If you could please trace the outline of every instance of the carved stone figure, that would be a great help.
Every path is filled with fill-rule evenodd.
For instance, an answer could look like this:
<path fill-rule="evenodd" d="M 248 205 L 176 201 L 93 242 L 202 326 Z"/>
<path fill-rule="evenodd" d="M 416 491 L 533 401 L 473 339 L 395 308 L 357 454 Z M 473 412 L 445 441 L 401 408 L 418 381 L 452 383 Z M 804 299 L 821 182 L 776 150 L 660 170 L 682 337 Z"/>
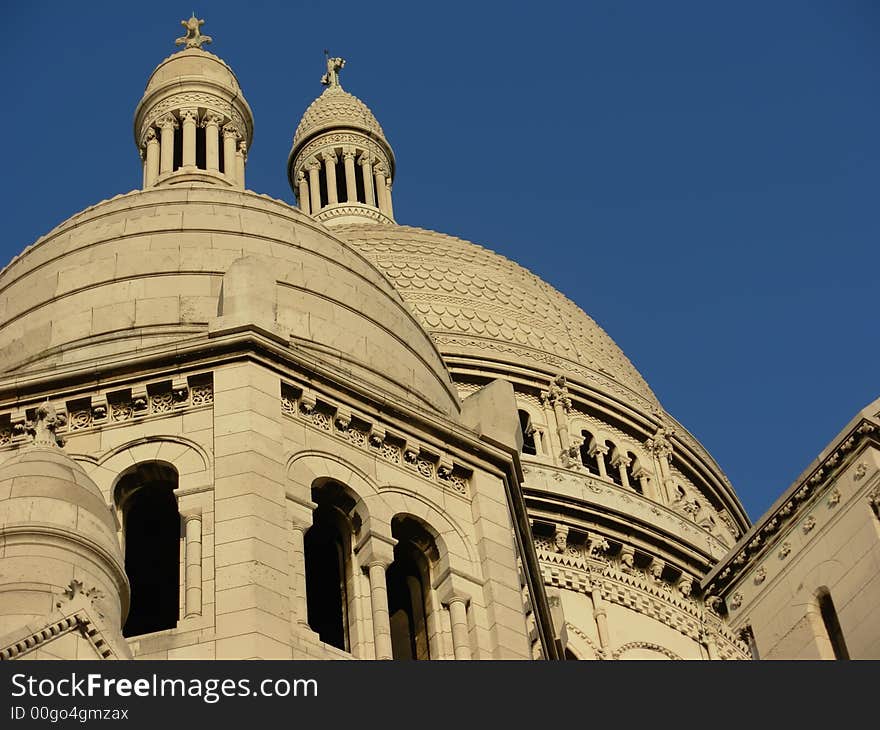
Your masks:
<path fill-rule="evenodd" d="M 206 22 L 202 19 L 197 19 L 193 13 L 189 20 L 182 20 L 180 21 L 186 30 L 186 35 L 175 40 L 175 45 L 184 45 L 186 49 L 193 48 L 201 48 L 202 44 L 210 44 L 213 37 L 201 34 L 200 27 Z"/>

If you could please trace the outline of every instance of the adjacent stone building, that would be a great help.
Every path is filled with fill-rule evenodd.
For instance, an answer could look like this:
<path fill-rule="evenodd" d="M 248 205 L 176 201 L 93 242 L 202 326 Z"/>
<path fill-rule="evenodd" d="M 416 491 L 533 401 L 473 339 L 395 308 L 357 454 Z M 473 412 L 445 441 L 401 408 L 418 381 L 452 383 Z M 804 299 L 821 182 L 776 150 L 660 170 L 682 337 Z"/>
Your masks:
<path fill-rule="evenodd" d="M 339 83 L 344 60 L 328 57 L 324 92 L 307 108 L 295 132 L 287 169 L 297 206 L 246 190 L 246 167 L 255 121 L 234 72 L 202 46 L 211 41 L 193 16 L 177 51 L 157 66 L 135 111 L 134 134 L 143 165 L 143 188 L 96 204 L 64 222 L 24 251 L 0 273 L 0 658 L 711 659 L 812 656 L 880 656 L 880 635 L 867 618 L 879 599 L 877 402 L 757 524 L 752 527 L 730 483 L 705 449 L 662 407 L 648 385 L 608 335 L 574 303 L 516 263 L 468 241 L 394 222 L 394 150 L 370 109 Z"/>

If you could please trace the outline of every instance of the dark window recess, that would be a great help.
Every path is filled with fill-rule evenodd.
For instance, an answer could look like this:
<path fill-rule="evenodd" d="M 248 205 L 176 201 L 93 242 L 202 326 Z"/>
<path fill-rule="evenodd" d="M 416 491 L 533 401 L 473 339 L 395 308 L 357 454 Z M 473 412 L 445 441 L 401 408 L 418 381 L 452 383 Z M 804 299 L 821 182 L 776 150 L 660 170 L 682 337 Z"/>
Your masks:
<path fill-rule="evenodd" d="M 366 203 L 366 197 L 363 173 L 363 167 L 359 164 L 355 164 L 355 177 L 356 185 L 357 201 L 361 203 Z"/>
<path fill-rule="evenodd" d="M 596 475 L 600 474 L 598 462 L 598 455 L 591 455 L 590 451 L 590 447 L 593 437 L 588 431 L 582 431 L 581 434 L 583 441 L 580 447 L 580 454 L 581 462 L 586 469 L 591 473 Z"/>
<path fill-rule="evenodd" d="M 196 130 L 196 166 L 200 169 L 207 169 L 206 160 L 206 128 L 199 126 Z"/>
<path fill-rule="evenodd" d="M 522 437 L 523 441 L 522 453 L 529 455 L 537 455 L 537 450 L 535 440 L 535 433 L 532 427 L 529 414 L 524 410 L 519 410 L 518 412 Z"/>
<path fill-rule="evenodd" d="M 224 147 L 222 134 L 221 132 L 220 140 L 218 146 L 218 163 L 219 171 L 225 174 L 226 171 L 225 164 Z"/>
<path fill-rule="evenodd" d="M 173 141 L 173 170 L 176 171 L 182 166 L 182 154 L 183 142 L 182 125 L 174 130 Z"/>
<path fill-rule="evenodd" d="M 177 474 L 172 468 L 152 463 L 139 465 L 120 480 L 116 490 L 117 502 L 122 506 L 125 549 L 125 568 L 131 587 L 130 609 L 123 629 L 123 636 L 130 637 L 176 627 L 179 613 L 180 550 L 181 522 L 173 490 L 177 488 Z"/>
<path fill-rule="evenodd" d="M 307 613 L 309 626 L 317 633 L 322 641 L 345 651 L 349 650 L 346 611 L 348 602 L 346 592 L 345 547 L 330 507 L 319 507 L 314 511 L 313 524 L 306 533 L 304 541 L 306 570 Z"/>
<path fill-rule="evenodd" d="M 321 208 L 324 208 L 328 204 L 327 183 L 326 175 L 323 164 L 319 171 L 319 182 L 320 200 Z"/>
<path fill-rule="evenodd" d="M 337 202 L 347 202 L 346 189 L 346 185 L 344 163 L 340 155 L 335 165 L 337 196 Z"/>
<path fill-rule="evenodd" d="M 827 589 L 821 591 L 818 596 L 819 606 L 820 611 L 823 622 L 834 653 L 835 659 L 840 660 L 846 660 L 850 659 L 836 610 L 830 594 Z"/>

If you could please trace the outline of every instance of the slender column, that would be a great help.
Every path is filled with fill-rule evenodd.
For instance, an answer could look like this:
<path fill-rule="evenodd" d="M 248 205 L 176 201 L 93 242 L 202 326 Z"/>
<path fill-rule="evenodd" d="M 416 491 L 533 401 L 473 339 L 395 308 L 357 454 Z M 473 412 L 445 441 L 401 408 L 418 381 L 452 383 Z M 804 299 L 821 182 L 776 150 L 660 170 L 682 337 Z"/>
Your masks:
<path fill-rule="evenodd" d="M 370 156 L 366 153 L 362 153 L 359 159 L 359 163 L 361 164 L 364 184 L 365 196 L 365 201 L 367 205 L 377 207 L 376 200 L 374 194 L 373 182 L 372 163 Z"/>
<path fill-rule="evenodd" d="M 593 612 L 596 622 L 599 639 L 600 647 L 604 649 L 608 647 L 609 643 L 609 636 L 607 618 L 607 613 L 604 601 L 601 597 L 599 587 L 593 584 L 591 594 L 593 605 Z"/>
<path fill-rule="evenodd" d="M 373 169 L 375 181 L 375 189 L 377 202 L 377 206 L 382 213 L 388 214 L 388 207 L 386 186 L 385 182 L 386 178 L 383 166 L 380 164 L 376 164 Z"/>
<path fill-rule="evenodd" d="M 638 476 L 639 483 L 641 487 L 642 494 L 646 497 L 655 501 L 659 501 L 659 495 L 656 494 L 653 483 L 648 476 L 648 475 L 643 472 Z"/>
<path fill-rule="evenodd" d="M 619 455 L 614 461 L 612 465 L 619 470 L 620 477 L 622 486 L 626 488 L 631 488 L 627 471 L 627 467 L 630 465 L 631 461 L 628 457 Z"/>
<path fill-rule="evenodd" d="M 559 451 L 562 447 L 556 441 L 554 437 L 554 432 L 551 426 L 553 421 L 554 415 L 550 403 L 549 398 L 545 392 L 541 397 L 541 402 L 544 414 L 545 421 L 547 425 L 547 437 L 546 450 L 549 455 Z"/>
<path fill-rule="evenodd" d="M 304 625 L 308 620 L 306 586 L 304 540 L 304 534 L 308 527 L 293 521 L 292 529 L 291 581 L 293 592 L 293 603 L 292 608 L 295 621 Z"/>
<path fill-rule="evenodd" d="M 147 187 L 146 182 L 146 153 L 144 148 L 139 149 L 139 154 L 142 161 L 142 189 Z"/>
<path fill-rule="evenodd" d="M 185 527 L 185 617 L 199 616 L 202 612 L 202 518 L 200 513 L 184 515 Z"/>
<path fill-rule="evenodd" d="M 162 174 L 173 172 L 174 152 L 174 130 L 179 127 L 178 123 L 174 116 L 169 114 L 159 121 L 161 146 L 160 155 L 160 170 Z"/>
<path fill-rule="evenodd" d="M 605 456 L 608 450 L 604 445 L 599 445 L 597 442 L 592 448 L 590 453 L 596 460 L 600 476 L 607 479 L 607 470 L 605 460 Z"/>
<path fill-rule="evenodd" d="M 159 173 L 159 143 L 155 131 L 152 127 L 147 131 L 146 140 L 145 187 L 150 187 L 154 185 Z"/>
<path fill-rule="evenodd" d="M 328 205 L 334 205 L 339 203 L 338 199 L 336 175 L 336 168 L 337 156 L 331 151 L 322 152 L 322 157 L 324 162 L 325 176 L 327 185 Z"/>
<path fill-rule="evenodd" d="M 298 190 L 299 191 L 298 198 L 299 206 L 306 214 L 310 214 L 309 186 L 304 173 L 301 169 L 297 174 Z"/>
<path fill-rule="evenodd" d="M 320 166 L 317 161 L 313 160 L 306 164 L 309 176 L 310 201 L 312 214 L 315 214 L 321 210 L 320 184 L 319 173 Z"/>
<path fill-rule="evenodd" d="M 454 596 L 449 602 L 449 608 L 454 655 L 456 660 L 471 660 L 471 652 L 467 619 L 466 604 L 466 598 L 459 596 Z"/>
<path fill-rule="evenodd" d="M 246 142 L 242 140 L 238 143 L 238 148 L 236 152 L 236 182 L 243 190 L 245 186 L 245 172 L 247 152 Z"/>
<path fill-rule="evenodd" d="M 221 116 L 213 113 L 208 113 L 203 123 L 205 130 L 206 169 L 219 172 L 219 140 Z"/>
<path fill-rule="evenodd" d="M 708 659 L 715 661 L 719 660 L 716 638 L 715 637 L 714 632 L 705 631 L 704 634 L 704 642 L 708 655 Z"/>
<path fill-rule="evenodd" d="M 391 182 L 391 177 L 386 175 L 385 188 L 385 193 L 387 209 L 387 214 L 392 220 L 394 216 L 392 199 Z"/>
<path fill-rule="evenodd" d="M 357 194 L 355 170 L 355 153 L 351 150 L 343 152 L 343 158 L 345 171 L 346 189 L 346 202 L 357 202 Z"/>
<path fill-rule="evenodd" d="M 223 128 L 224 171 L 224 174 L 231 183 L 235 184 L 236 180 L 236 145 L 239 135 L 235 126 L 231 123 L 227 123 Z"/>
<path fill-rule="evenodd" d="M 181 109 L 180 114 L 182 125 L 183 142 L 182 149 L 182 167 L 195 167 L 196 163 L 196 141 L 197 109 Z"/>
<path fill-rule="evenodd" d="M 377 560 L 370 563 L 368 569 L 369 573 L 372 615 L 376 660 L 389 660 L 393 658 L 391 639 L 390 622 L 388 608 L 386 577 L 386 565 L 384 561 Z"/>

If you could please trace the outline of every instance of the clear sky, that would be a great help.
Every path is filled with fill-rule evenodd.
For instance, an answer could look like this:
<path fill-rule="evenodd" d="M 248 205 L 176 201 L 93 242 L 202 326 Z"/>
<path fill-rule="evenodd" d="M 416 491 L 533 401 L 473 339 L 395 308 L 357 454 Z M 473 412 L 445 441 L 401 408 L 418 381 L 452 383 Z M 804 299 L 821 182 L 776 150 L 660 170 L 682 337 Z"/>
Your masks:
<path fill-rule="evenodd" d="M 396 153 L 395 211 L 398 221 L 469 238 L 518 261 L 570 296 L 605 328 L 638 367 L 667 409 L 697 436 L 728 474 L 754 520 L 858 411 L 880 395 L 880 341 L 877 324 L 880 216 L 880 6 L 872 0 L 713 3 L 704 1 L 466 2 L 203 2 L 195 5 L 165 2 L 5 2 L 0 32 L 0 88 L 3 92 L 0 259 L 4 262 L 67 217 L 98 201 L 140 187 L 141 167 L 132 136 L 132 116 L 151 70 L 171 52 L 192 9 L 215 41 L 209 48 L 234 68 L 257 120 L 248 166 L 248 188 L 294 202 L 284 172 L 293 132 L 305 107 L 321 92 L 324 47 L 348 60 L 341 83 L 373 108 Z"/>

